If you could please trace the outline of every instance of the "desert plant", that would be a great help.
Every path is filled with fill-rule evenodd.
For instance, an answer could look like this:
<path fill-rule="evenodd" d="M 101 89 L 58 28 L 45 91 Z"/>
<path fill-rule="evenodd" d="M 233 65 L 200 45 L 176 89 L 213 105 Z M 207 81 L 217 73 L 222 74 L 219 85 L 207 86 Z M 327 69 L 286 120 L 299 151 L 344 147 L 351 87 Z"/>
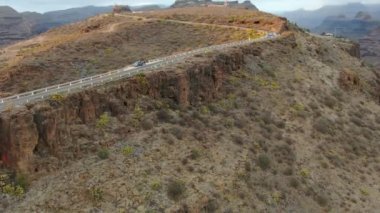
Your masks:
<path fill-rule="evenodd" d="M 18 185 L 6 184 L 6 185 L 2 187 L 2 191 L 5 195 L 6 194 L 13 196 L 20 197 L 24 195 L 25 194 L 25 190 L 20 186 Z"/>
<path fill-rule="evenodd" d="M 182 140 L 184 136 L 184 130 L 183 132 L 182 128 L 178 127 L 174 127 L 170 129 L 171 134 L 175 136 L 178 140 Z"/>
<path fill-rule="evenodd" d="M 148 119 L 143 119 L 145 120 L 141 121 L 141 127 L 145 130 L 149 130 L 153 128 L 154 124 L 152 120 Z"/>
<path fill-rule="evenodd" d="M 314 124 L 314 128 L 319 132 L 325 134 L 332 134 L 334 133 L 333 124 L 330 120 L 324 117 L 321 117 L 317 119 Z"/>
<path fill-rule="evenodd" d="M 300 175 L 304 178 L 308 178 L 310 175 L 310 171 L 308 169 L 304 168 L 302 170 L 301 168 Z"/>
<path fill-rule="evenodd" d="M 109 156 L 109 150 L 105 148 L 101 148 L 103 149 L 99 150 L 97 154 L 99 158 L 103 160 L 108 158 Z"/>
<path fill-rule="evenodd" d="M 200 151 L 196 149 L 192 149 L 191 152 L 190 157 L 193 161 L 194 160 L 198 159 L 201 155 Z"/>
<path fill-rule="evenodd" d="M 51 95 L 49 99 L 50 100 L 56 102 L 62 102 L 64 100 L 64 96 L 61 94 L 53 94 L 55 95 Z"/>
<path fill-rule="evenodd" d="M 298 188 L 299 184 L 299 182 L 296 178 L 292 177 L 293 178 L 290 178 L 289 182 L 289 186 L 293 187 L 294 188 Z"/>
<path fill-rule="evenodd" d="M 133 113 L 133 119 L 138 120 L 136 121 L 141 121 L 144 115 L 144 113 L 139 105 L 136 105 L 134 110 Z"/>
<path fill-rule="evenodd" d="M 21 188 L 25 190 L 27 189 L 29 185 L 29 181 L 26 175 L 19 173 L 17 175 L 16 173 L 15 184 L 16 186 L 20 186 Z"/>
<path fill-rule="evenodd" d="M 137 75 L 136 74 L 136 78 L 139 85 L 143 90 L 145 92 L 147 92 L 149 83 L 148 82 L 146 78 L 145 74 L 141 73 Z"/>
<path fill-rule="evenodd" d="M 132 154 L 134 153 L 134 148 L 130 146 L 125 146 L 122 150 L 123 155 L 126 157 L 127 157 Z"/>
<path fill-rule="evenodd" d="M 186 190 L 185 183 L 179 180 L 170 180 L 167 186 L 167 194 L 170 199 L 177 201 L 182 197 Z"/>
<path fill-rule="evenodd" d="M 153 182 L 151 184 L 151 189 L 157 191 L 159 191 L 162 187 L 161 183 L 157 181 Z"/>
<path fill-rule="evenodd" d="M 156 114 L 157 117 L 160 122 L 170 122 L 172 118 L 172 115 L 171 115 L 169 110 L 165 109 L 160 109 L 162 110 L 159 110 Z"/>
<path fill-rule="evenodd" d="M 104 194 L 103 190 L 100 188 L 96 187 L 92 187 L 89 191 L 89 193 L 91 197 L 92 200 L 96 202 L 99 202 L 103 200 Z"/>
<path fill-rule="evenodd" d="M 269 157 L 265 154 L 260 154 L 257 160 L 257 163 L 259 167 L 263 170 L 268 170 L 271 166 L 271 162 Z"/>
<path fill-rule="evenodd" d="M 102 128 L 106 127 L 109 123 L 110 122 L 110 118 L 108 114 L 107 113 L 103 113 L 99 118 L 97 121 L 96 126 L 98 128 Z"/>

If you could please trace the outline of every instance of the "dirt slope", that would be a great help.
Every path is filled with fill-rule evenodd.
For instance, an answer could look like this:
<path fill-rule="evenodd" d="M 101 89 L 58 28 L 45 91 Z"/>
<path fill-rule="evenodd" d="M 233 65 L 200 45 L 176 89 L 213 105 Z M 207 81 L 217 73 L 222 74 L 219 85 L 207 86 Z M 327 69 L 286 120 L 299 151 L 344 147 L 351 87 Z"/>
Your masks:
<path fill-rule="evenodd" d="M 375 75 L 348 51 L 353 44 L 315 38 L 301 34 L 289 34 L 281 39 L 196 57 L 190 61 L 148 76 L 142 76 L 103 88 L 65 98 L 61 103 L 53 102 L 41 103 L 25 111 L 2 117 L 0 124 L 34 116 L 38 122 L 34 124 L 38 130 L 37 148 L 30 147 L 34 161 L 27 161 L 33 172 L 26 176 L 33 180 L 27 193 L 20 198 L 8 197 L 2 203 L 5 212 L 88 212 L 283 212 L 375 212 L 380 208 L 379 197 L 380 108 L 378 104 Z M 23 128 L 31 132 L 35 131 L 26 124 L 12 129 Z"/>
<path fill-rule="evenodd" d="M 0 95 L 5 96 L 75 79 L 86 76 L 104 72 L 114 69 L 123 67 L 142 58 L 151 59 L 201 47 L 249 38 L 252 33 L 244 29 L 209 26 L 183 24 L 157 19 L 152 20 L 137 17 L 102 15 L 74 24 L 69 25 L 52 30 L 33 39 L 10 46 L 4 49 L 0 49 L 0 91 Z M 251 16 L 260 17 L 261 13 L 251 12 Z M 238 14 L 241 10 L 233 10 L 233 14 Z"/>

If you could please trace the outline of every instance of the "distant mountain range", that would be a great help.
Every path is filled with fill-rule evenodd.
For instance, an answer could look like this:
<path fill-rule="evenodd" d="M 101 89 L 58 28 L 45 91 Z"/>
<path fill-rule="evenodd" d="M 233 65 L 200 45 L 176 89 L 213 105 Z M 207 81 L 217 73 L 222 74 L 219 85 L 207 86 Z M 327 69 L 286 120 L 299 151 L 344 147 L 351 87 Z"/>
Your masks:
<path fill-rule="evenodd" d="M 355 17 L 347 17 L 343 15 L 337 16 L 328 17 L 317 27 L 311 30 L 316 33 L 330 32 L 338 36 L 342 36 L 357 40 L 367 35 L 375 29 L 380 27 L 380 20 L 373 19 L 370 13 L 364 12 L 358 12 Z"/>
<path fill-rule="evenodd" d="M 26 12 L 20 13 L 8 6 L 0 6 L 0 46 L 28 38 L 34 35 L 42 33 L 52 28 L 86 19 L 92 16 L 104 13 L 108 13 L 113 10 L 113 6 L 98 7 L 92 6 L 49 12 L 42 14 L 34 12 Z M 135 11 L 154 10 L 164 7 L 160 5 L 131 6 L 131 9 Z"/>
<path fill-rule="evenodd" d="M 298 10 L 290 12 L 281 13 L 280 15 L 285 17 L 291 21 L 296 23 L 300 26 L 305 28 L 312 29 L 316 28 L 323 23 L 324 20 L 329 17 L 345 16 L 346 17 L 354 17 L 360 12 L 365 12 L 371 14 L 372 18 L 380 20 L 380 4 L 369 4 L 367 5 L 359 3 L 352 3 L 344 5 L 325 6 L 317 10 L 310 11 L 306 10 Z"/>
<path fill-rule="evenodd" d="M 335 6 L 326 6 L 314 11 L 299 10 L 280 14 L 300 26 L 309 29 L 315 33 L 320 33 L 324 32 L 346 37 L 358 41 L 361 47 L 360 51 L 363 60 L 373 65 L 378 71 L 380 77 L 380 4 L 367 5 L 359 3 L 351 3 L 351 4 Z"/>

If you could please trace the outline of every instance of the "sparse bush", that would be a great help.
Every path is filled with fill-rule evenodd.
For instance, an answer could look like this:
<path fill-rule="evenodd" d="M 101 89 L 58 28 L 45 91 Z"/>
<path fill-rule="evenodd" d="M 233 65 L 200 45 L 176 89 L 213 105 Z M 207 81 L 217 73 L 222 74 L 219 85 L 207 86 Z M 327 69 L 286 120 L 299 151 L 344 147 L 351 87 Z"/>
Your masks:
<path fill-rule="evenodd" d="M 184 193 L 185 193 L 186 189 L 184 182 L 177 180 L 170 180 L 167 187 L 167 194 L 169 198 L 176 201 L 180 200 Z"/>
<path fill-rule="evenodd" d="M 2 187 L 2 191 L 5 195 L 6 194 L 13 196 L 20 197 L 24 195 L 25 193 L 25 191 L 21 186 L 17 185 L 8 184 Z"/>
<path fill-rule="evenodd" d="M 293 187 L 294 188 L 298 188 L 299 184 L 298 180 L 296 178 L 292 177 L 293 178 L 290 178 L 289 182 L 289 186 Z"/>
<path fill-rule="evenodd" d="M 101 148 L 103 149 L 99 150 L 97 154 L 99 158 L 103 160 L 108 158 L 109 156 L 109 150 L 105 148 Z"/>
<path fill-rule="evenodd" d="M 244 142 L 244 138 L 242 136 L 238 135 L 233 135 L 232 138 L 234 142 L 235 143 L 239 145 L 242 145 Z"/>
<path fill-rule="evenodd" d="M 152 183 L 151 184 L 151 189 L 155 191 L 159 191 L 162 187 L 161 183 L 157 181 L 156 181 Z"/>
<path fill-rule="evenodd" d="M 134 148 L 130 146 L 125 146 L 122 150 L 123 155 L 126 157 L 127 157 L 134 153 Z"/>
<path fill-rule="evenodd" d="M 153 128 L 154 124 L 152 123 L 154 122 L 149 119 L 144 119 L 141 123 L 141 127 L 145 130 L 149 130 Z"/>
<path fill-rule="evenodd" d="M 28 186 L 28 182 L 27 177 L 21 174 L 17 174 L 13 182 L 10 177 L 6 174 L 2 174 L 4 175 L 0 175 L 0 191 L 11 196 L 20 197 L 24 195 L 25 193 L 25 191 Z"/>
<path fill-rule="evenodd" d="M 206 115 L 210 114 L 210 109 L 206 106 L 202 106 L 200 109 L 200 113 Z"/>
<path fill-rule="evenodd" d="M 314 128 L 319 132 L 323 133 L 324 134 L 333 134 L 334 132 L 334 127 L 332 121 L 324 117 L 321 117 L 317 119 L 314 124 Z"/>
<path fill-rule="evenodd" d="M 104 193 L 102 189 L 97 187 L 94 187 L 90 189 L 89 192 L 91 199 L 96 202 L 99 202 L 103 200 Z"/>
<path fill-rule="evenodd" d="M 270 125 L 273 121 L 273 117 L 271 112 L 267 111 L 265 113 L 264 111 L 261 115 L 261 118 L 264 123 L 268 125 L 269 123 Z"/>
<path fill-rule="evenodd" d="M 266 170 L 268 170 L 271 166 L 271 162 L 269 157 L 265 154 L 260 154 L 257 160 L 257 163 L 260 168 L 265 171 Z"/>
<path fill-rule="evenodd" d="M 248 120 L 244 118 L 235 118 L 235 126 L 241 129 L 245 128 L 245 126 L 246 128 L 248 124 Z"/>
<path fill-rule="evenodd" d="M 212 213 L 217 211 L 218 210 L 218 206 L 219 206 L 217 201 L 213 199 L 209 199 L 211 200 L 208 200 L 207 204 L 203 207 L 201 212 L 208 213 Z"/>
<path fill-rule="evenodd" d="M 367 196 L 369 195 L 369 191 L 368 190 L 364 188 L 360 188 L 360 191 L 362 195 Z"/>
<path fill-rule="evenodd" d="M 107 126 L 110 122 L 110 118 L 108 114 L 107 113 L 103 113 L 99 118 L 96 124 L 96 127 L 99 128 L 103 128 Z"/>
<path fill-rule="evenodd" d="M 170 110 L 164 109 L 160 109 L 162 110 L 159 110 L 156 114 L 157 117 L 160 122 L 170 122 L 173 117 L 172 116 L 169 111 Z"/>
<path fill-rule="evenodd" d="M 18 186 L 19 186 L 25 190 L 27 189 L 29 185 L 29 181 L 26 175 L 19 173 L 16 176 L 15 180 L 15 184 Z"/>
<path fill-rule="evenodd" d="M 49 99 L 51 101 L 58 102 L 62 102 L 64 100 L 64 96 L 60 94 L 53 94 L 55 95 L 51 95 Z"/>
<path fill-rule="evenodd" d="M 183 132 L 182 128 L 178 127 L 174 127 L 170 129 L 171 134 L 175 136 L 178 140 L 182 140 L 184 136 L 184 130 Z"/>
<path fill-rule="evenodd" d="M 273 201 L 277 204 L 281 201 L 282 197 L 282 196 L 281 192 L 277 191 L 275 191 L 272 195 L 272 197 Z"/>
<path fill-rule="evenodd" d="M 145 74 L 141 73 L 137 75 L 136 74 L 136 78 L 139 85 L 143 90 L 144 93 L 147 92 L 149 83 L 148 82 L 146 78 Z"/>
<path fill-rule="evenodd" d="M 190 158 L 193 160 L 194 160 L 198 159 L 201 155 L 200 151 L 196 149 L 192 149 L 194 150 L 191 150 Z"/>
<path fill-rule="evenodd" d="M 326 106 L 330 108 L 334 108 L 337 103 L 336 99 L 330 96 L 326 96 L 324 99 L 324 101 L 323 101 Z"/>
<path fill-rule="evenodd" d="M 133 119 L 138 120 L 136 121 L 141 121 L 144 115 L 144 113 L 139 105 L 136 105 L 134 110 L 133 113 Z"/>
<path fill-rule="evenodd" d="M 310 171 L 308 169 L 304 168 L 302 170 L 301 168 L 300 175 L 304 178 L 308 178 L 310 175 Z"/>

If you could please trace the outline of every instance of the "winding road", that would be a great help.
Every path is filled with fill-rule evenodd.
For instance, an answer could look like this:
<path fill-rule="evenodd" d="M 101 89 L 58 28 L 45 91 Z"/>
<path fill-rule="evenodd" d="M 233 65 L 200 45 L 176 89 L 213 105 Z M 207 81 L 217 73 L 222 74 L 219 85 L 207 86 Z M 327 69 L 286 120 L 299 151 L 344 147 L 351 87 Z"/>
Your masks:
<path fill-rule="evenodd" d="M 195 55 L 217 50 L 222 50 L 227 48 L 240 46 L 272 39 L 274 39 L 278 36 L 268 36 L 268 33 L 265 37 L 256 39 L 235 42 L 218 45 L 215 45 L 186 52 L 151 60 L 145 65 L 141 67 L 133 67 L 132 65 L 105 73 L 88 77 L 65 83 L 55 85 L 23 93 L 0 99 L 0 112 L 2 112 L 16 108 L 22 107 L 26 104 L 48 99 L 57 94 L 68 94 L 80 91 L 122 79 L 129 78 L 139 74 L 153 72 L 159 68 L 166 66 L 175 64 Z"/>

